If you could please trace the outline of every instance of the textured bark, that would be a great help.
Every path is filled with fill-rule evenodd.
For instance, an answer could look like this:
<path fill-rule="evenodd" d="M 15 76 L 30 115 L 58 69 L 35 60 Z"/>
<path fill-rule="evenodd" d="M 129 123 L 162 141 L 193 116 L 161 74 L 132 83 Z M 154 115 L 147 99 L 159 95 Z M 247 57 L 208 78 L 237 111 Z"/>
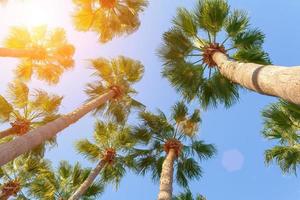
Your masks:
<path fill-rule="evenodd" d="M 249 89 L 265 95 L 275 96 L 286 100 L 293 103 L 300 105 L 300 66 L 290 67 L 277 66 L 269 65 L 263 65 L 251 63 L 243 63 L 234 61 L 230 61 L 226 55 L 217 51 L 213 56 L 213 59 L 216 63 L 222 75 L 231 81 Z"/>
<path fill-rule="evenodd" d="M 0 57 L 14 57 L 18 58 L 23 57 L 32 57 L 35 53 L 35 51 L 31 50 L 14 49 L 4 48 L 0 48 Z"/>
<path fill-rule="evenodd" d="M 88 177 L 86 179 L 76 191 L 68 200 L 79 200 L 80 198 L 92 184 L 96 178 L 103 168 L 105 164 L 105 163 L 102 159 L 90 173 Z"/>
<path fill-rule="evenodd" d="M 111 99 L 115 96 L 115 92 L 116 91 L 112 90 L 87 103 L 70 113 L 62 116 L 55 120 L 43 126 L 37 128 L 24 135 L 17 138 L 12 141 L 5 143 L 0 145 L 0 166 L 1 166 L 14 159 L 20 155 L 29 151 L 33 149 L 39 145 L 52 138 L 58 133 L 77 121 L 88 113 L 106 102 Z"/>
<path fill-rule="evenodd" d="M 15 130 L 13 128 L 9 128 L 3 131 L 0 131 L 0 139 L 4 138 L 5 137 L 10 136 L 15 134 Z"/>
<path fill-rule="evenodd" d="M 164 161 L 162 166 L 162 170 L 160 180 L 160 187 L 158 196 L 158 200 L 172 200 L 172 192 L 173 178 L 174 166 L 174 162 L 176 158 L 176 154 L 174 149 L 170 149 Z"/>

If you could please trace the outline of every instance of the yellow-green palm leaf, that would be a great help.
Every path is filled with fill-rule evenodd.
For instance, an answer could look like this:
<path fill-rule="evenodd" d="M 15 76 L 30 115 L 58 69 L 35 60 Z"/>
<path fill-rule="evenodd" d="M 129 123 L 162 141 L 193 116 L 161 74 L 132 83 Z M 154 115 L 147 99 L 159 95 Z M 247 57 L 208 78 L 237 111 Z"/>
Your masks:
<path fill-rule="evenodd" d="M 73 0 L 76 7 L 74 12 L 73 17 L 74 24 L 77 29 L 81 31 L 91 31 L 96 32 L 99 36 L 99 41 L 104 43 L 110 41 L 115 37 L 131 33 L 137 30 L 140 25 L 139 17 L 139 13 L 143 11 L 147 5 L 147 0 Z"/>

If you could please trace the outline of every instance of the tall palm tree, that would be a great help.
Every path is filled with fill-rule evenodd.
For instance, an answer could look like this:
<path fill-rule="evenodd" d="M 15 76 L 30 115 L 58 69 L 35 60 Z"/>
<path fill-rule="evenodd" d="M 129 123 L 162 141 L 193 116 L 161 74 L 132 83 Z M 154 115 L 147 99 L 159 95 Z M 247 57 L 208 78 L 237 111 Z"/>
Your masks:
<path fill-rule="evenodd" d="M 10 128 L 0 131 L 0 144 L 9 142 L 18 137 L 26 134 L 30 131 L 38 127 L 46 124 L 58 118 L 59 117 L 58 110 L 61 103 L 63 97 L 57 95 L 49 94 L 42 90 L 35 90 L 30 93 L 28 87 L 23 82 L 15 81 L 9 84 L 8 97 L 6 98 L 0 95 L 0 122 L 10 124 Z M 45 150 L 46 145 L 50 145 L 52 146 L 56 144 L 56 139 L 55 137 L 48 140 L 34 148 L 34 149 L 28 153 L 34 155 L 43 157 Z"/>
<path fill-rule="evenodd" d="M 78 200 L 81 196 L 87 192 L 87 188 L 91 185 L 99 174 L 104 182 L 109 182 L 114 181 L 117 185 L 126 172 L 126 168 L 131 168 L 135 167 L 134 159 L 129 153 L 128 155 L 128 150 L 134 146 L 136 141 L 132 136 L 131 128 L 124 126 L 117 125 L 115 122 L 105 122 L 97 121 L 95 127 L 94 138 L 94 142 L 90 142 L 90 141 L 86 139 L 78 141 L 76 145 L 78 152 L 84 155 L 88 159 L 93 162 L 98 162 L 94 169 L 83 183 L 77 190 L 68 200 Z"/>
<path fill-rule="evenodd" d="M 192 12 L 184 8 L 179 8 L 176 16 L 173 20 L 173 27 L 163 35 L 163 44 L 159 51 L 160 55 L 164 61 L 164 67 L 162 73 L 181 94 L 185 99 L 189 100 L 198 99 L 204 107 L 211 105 L 215 106 L 220 103 L 228 107 L 238 99 L 238 85 L 266 95 L 277 96 L 296 104 L 300 104 L 299 86 L 300 78 L 298 75 L 300 71 L 300 67 L 282 67 L 269 65 L 270 61 L 267 53 L 262 50 L 262 46 L 265 38 L 264 34 L 257 28 L 250 28 L 249 18 L 245 12 L 241 10 L 231 10 L 226 0 L 199 0 L 197 7 Z"/>
<path fill-rule="evenodd" d="M 9 84 L 8 94 L 9 94 L 7 99 L 0 95 L 0 122 L 10 122 L 11 127 L 3 131 L 0 131 L 0 139 L 8 136 L 19 135 L 23 135 L 27 133 L 31 130 L 37 127 L 45 124 L 59 117 L 58 112 L 59 107 L 63 98 L 63 97 L 55 95 L 48 94 L 47 92 L 40 90 L 36 90 L 30 94 L 29 89 L 26 84 L 20 81 L 15 81 Z"/>
<path fill-rule="evenodd" d="M 132 107 L 141 107 L 141 104 L 131 98 L 136 92 L 132 87 L 133 84 L 139 81 L 142 77 L 144 69 L 143 65 L 138 61 L 123 57 L 119 57 L 109 61 L 105 59 L 97 59 L 104 62 L 98 62 L 92 61 L 92 66 L 95 71 L 94 74 L 97 78 L 97 81 L 89 85 L 88 93 L 91 100 L 70 113 L 62 116 L 55 120 L 35 129 L 24 135 L 13 140 L 13 141 L 0 145 L 0 166 L 6 163 L 20 155 L 31 150 L 37 146 L 54 137 L 59 132 L 76 122 L 88 113 L 96 109 L 105 109 L 105 113 L 117 113 L 112 110 L 119 110 L 119 113 L 123 113 L 127 116 Z M 119 104 L 121 109 L 117 108 Z M 94 89 L 90 89 L 92 85 Z"/>
<path fill-rule="evenodd" d="M 57 84 L 63 72 L 73 67 L 74 63 L 73 56 L 75 50 L 74 46 L 68 43 L 65 32 L 62 28 L 58 28 L 50 30 L 45 26 L 39 26 L 31 29 L 20 27 L 13 27 L 4 43 L 4 47 L 0 49 L 0 57 L 11 57 L 20 58 L 21 60 L 15 72 L 17 77 L 26 81 L 30 80 L 34 73 L 38 79 L 43 80 L 51 84 Z"/>
<path fill-rule="evenodd" d="M 205 200 L 207 199 L 203 196 L 199 194 L 197 194 L 195 198 L 193 196 L 191 192 L 192 191 L 187 190 L 189 191 L 187 191 L 183 193 L 181 193 L 177 196 L 172 199 L 173 200 Z"/>
<path fill-rule="evenodd" d="M 82 168 L 78 161 L 74 166 L 70 165 L 67 161 L 61 161 L 56 171 L 53 171 L 50 167 L 42 169 L 38 172 L 39 175 L 35 177 L 30 185 L 28 186 L 29 196 L 36 199 L 59 200 L 67 200 L 72 194 L 84 181 L 88 176 L 91 170 L 90 169 Z M 102 193 L 104 189 L 104 184 L 100 181 L 96 181 L 86 189 L 88 190 L 82 197 L 83 200 L 92 200 L 98 197 Z"/>
<path fill-rule="evenodd" d="M 262 113 L 265 120 L 264 123 L 263 135 L 267 138 L 273 140 L 278 140 L 279 144 L 270 149 L 265 152 L 265 160 L 267 164 L 270 164 L 274 159 L 284 173 L 296 173 L 300 163 L 300 106 L 284 101 L 280 101 L 273 104 L 263 111 Z"/>
<path fill-rule="evenodd" d="M 131 33 L 137 30 L 140 25 L 139 13 L 143 11 L 147 5 L 147 0 L 73 0 L 76 7 L 73 17 L 74 24 L 76 28 L 81 31 L 91 31 L 96 32 L 99 36 L 99 41 L 103 43 L 107 42 L 111 40 L 115 37 Z"/>
<path fill-rule="evenodd" d="M 2 183 L 0 191 L 0 200 L 6 200 L 13 196 L 16 196 L 16 199 L 29 200 L 28 195 L 26 195 L 26 190 L 32 183 L 32 182 L 38 175 L 39 170 L 47 168 L 48 162 L 44 160 L 38 158 L 34 156 L 22 156 L 2 167 L 0 170 L 1 181 Z"/>
<path fill-rule="evenodd" d="M 141 112 L 140 117 L 143 123 L 135 128 L 134 135 L 139 141 L 142 146 L 144 143 L 144 148 L 135 148 L 133 155 L 137 157 L 138 170 L 141 174 L 145 174 L 149 170 L 152 174 L 152 176 L 155 180 L 160 178 L 160 189 L 158 197 L 158 200 L 171 200 L 172 196 L 173 174 L 175 173 L 177 183 L 181 186 L 188 188 L 188 180 L 199 179 L 203 173 L 199 165 L 198 160 L 207 159 L 213 156 L 215 152 L 215 147 L 210 144 L 206 144 L 202 141 L 197 139 L 198 126 L 201 120 L 199 110 L 194 110 L 194 112 L 189 115 L 188 110 L 184 103 L 180 102 L 173 106 L 170 120 L 168 120 L 164 113 L 160 111 L 157 115 L 150 112 Z"/>

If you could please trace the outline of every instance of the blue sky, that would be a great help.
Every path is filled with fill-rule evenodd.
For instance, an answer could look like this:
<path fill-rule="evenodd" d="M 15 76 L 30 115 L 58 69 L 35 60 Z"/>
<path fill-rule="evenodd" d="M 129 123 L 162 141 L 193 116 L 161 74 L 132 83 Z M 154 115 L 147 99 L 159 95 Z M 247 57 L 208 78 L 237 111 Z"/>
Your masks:
<path fill-rule="evenodd" d="M 0 22 L 0 40 L 4 39 L 10 26 L 26 24 L 30 25 L 45 21 L 51 28 L 57 26 L 66 28 L 69 39 L 76 47 L 76 67 L 72 71 L 65 73 L 58 85 L 50 87 L 44 83 L 34 80 L 30 83 L 31 88 L 41 88 L 65 96 L 60 113 L 70 112 L 84 101 L 86 97 L 83 91 L 85 84 L 91 80 L 90 73 L 86 59 L 100 57 L 106 57 L 110 58 L 120 55 L 131 57 L 142 61 L 146 69 L 144 79 L 135 86 L 139 93 L 137 98 L 146 105 L 148 109 L 154 111 L 157 107 L 168 113 L 171 106 L 180 98 L 170 86 L 167 80 L 161 78 L 160 73 L 162 64 L 157 56 L 156 51 L 160 44 L 162 33 L 171 26 L 170 22 L 176 11 L 176 7 L 183 6 L 191 9 L 197 0 L 151 0 L 148 8 L 141 16 L 142 25 L 137 32 L 127 37 L 118 38 L 107 44 L 98 44 L 96 34 L 76 32 L 71 24 L 70 15 L 72 8 L 71 1 L 51 0 L 29 0 L 28 5 L 13 0 L 5 7 L 0 8 L 1 17 Z M 219 108 L 210 110 L 202 114 L 203 122 L 200 129 L 199 137 L 209 143 L 215 144 L 218 150 L 216 157 L 201 164 L 204 171 L 204 177 L 199 181 L 191 183 L 191 190 L 195 193 L 200 193 L 206 196 L 208 200 L 295 200 L 300 199 L 300 184 L 299 179 L 292 175 L 283 175 L 277 166 L 273 165 L 269 167 L 265 166 L 263 152 L 275 143 L 266 140 L 261 136 L 262 120 L 260 113 L 263 108 L 275 99 L 243 90 L 241 94 L 240 101 L 229 109 Z M 298 24 L 300 20 L 299 10 L 300 2 L 295 0 L 286 1 L 282 0 L 273 1 L 269 0 L 230 0 L 229 2 L 232 8 L 241 8 L 249 12 L 252 26 L 259 27 L 266 35 L 265 48 L 270 55 L 274 64 L 291 66 L 299 64 L 299 50 L 300 40 L 298 36 L 300 31 Z M 76 140 L 86 137 L 91 138 L 93 129 L 94 117 L 87 116 L 58 135 L 58 147 L 51 149 L 46 155 L 55 165 L 61 160 L 67 160 L 72 163 L 79 161 L 85 166 L 94 166 L 75 152 L 73 145 Z M 117 192 L 113 186 L 109 185 L 104 194 L 98 199 L 111 200 L 152 200 L 156 198 L 158 190 L 158 184 L 151 181 L 150 176 L 140 177 L 129 173 L 121 182 L 120 187 Z M 7 83 L 13 79 L 13 71 L 18 61 L 14 59 L 0 59 L 0 93 L 5 94 Z M 129 122 L 133 124 L 137 122 L 134 114 Z M 175 185 L 174 193 L 183 191 Z M 190 108 L 198 107 L 195 102 Z M 34 7 L 42 9 L 38 13 Z"/>

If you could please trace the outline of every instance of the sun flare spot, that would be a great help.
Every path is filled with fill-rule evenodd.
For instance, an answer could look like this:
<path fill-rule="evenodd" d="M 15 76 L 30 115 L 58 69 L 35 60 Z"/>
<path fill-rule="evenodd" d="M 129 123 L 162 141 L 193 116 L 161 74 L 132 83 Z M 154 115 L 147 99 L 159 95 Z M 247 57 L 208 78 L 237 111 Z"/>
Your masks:
<path fill-rule="evenodd" d="M 8 2 L 4 10 L 10 11 L 12 10 L 15 12 L 11 13 L 7 13 L 7 15 L 12 15 L 11 18 L 17 21 L 13 24 L 24 26 L 31 27 L 42 25 L 49 25 L 51 26 L 57 24 L 58 21 L 55 13 L 54 4 L 49 4 L 49 2 L 47 2 L 39 0 L 17 0 L 9 2 Z"/>

